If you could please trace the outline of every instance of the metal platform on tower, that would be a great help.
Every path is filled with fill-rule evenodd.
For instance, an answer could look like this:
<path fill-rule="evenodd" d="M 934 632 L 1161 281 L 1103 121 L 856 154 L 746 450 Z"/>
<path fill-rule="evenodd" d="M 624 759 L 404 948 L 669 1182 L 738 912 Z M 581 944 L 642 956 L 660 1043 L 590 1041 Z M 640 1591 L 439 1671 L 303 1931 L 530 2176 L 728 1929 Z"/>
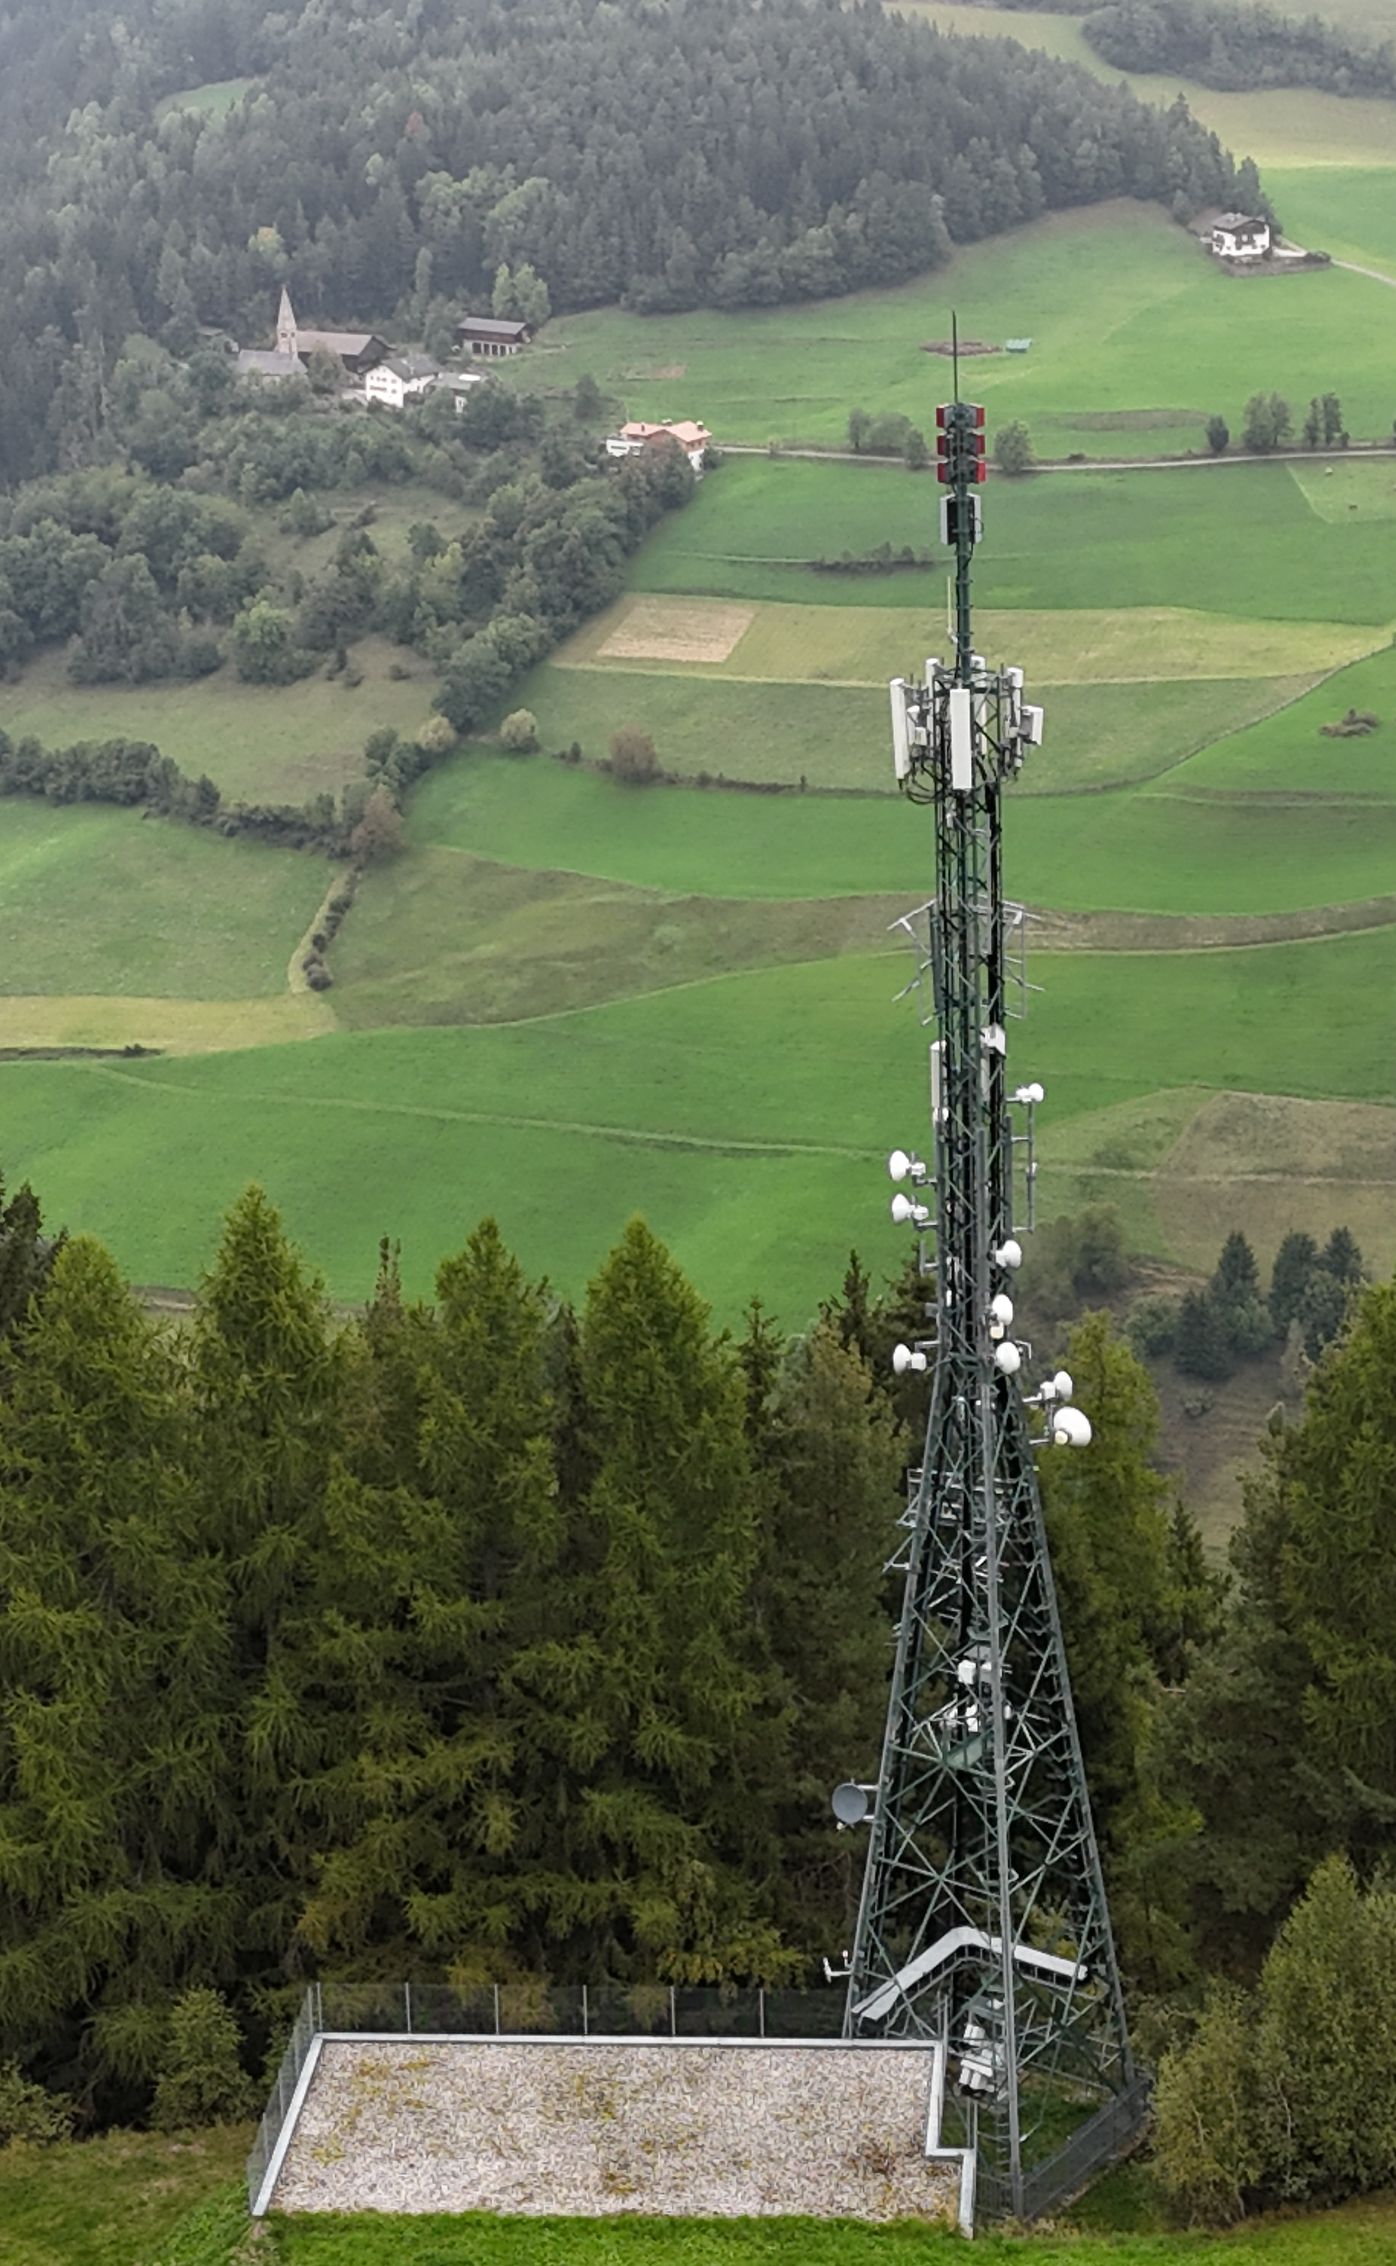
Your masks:
<path fill-rule="evenodd" d="M 1032 1351 L 1015 1333 L 1013 1287 L 1033 1209 L 1036 1082 L 1009 1083 L 1007 1026 L 1026 1001 L 1023 909 L 1004 900 L 1002 864 L 1004 790 L 1043 740 L 1043 711 L 1025 699 L 1022 670 L 991 666 L 974 650 L 970 583 L 985 466 L 984 409 L 957 399 L 936 411 L 942 538 L 954 555 L 953 655 L 891 685 L 893 760 L 902 793 L 931 814 L 935 896 L 901 924 L 914 941 L 929 1038 L 930 1159 L 894 1151 L 892 1217 L 918 1237 L 926 1290 L 924 1338 L 895 1349 L 895 1367 L 931 1371 L 931 1399 L 923 1462 L 913 1476 L 900 1553 L 906 1581 L 883 1754 L 875 1786 L 841 1786 L 834 1805 L 844 1824 L 867 1820 L 871 1841 L 848 1977 L 846 2035 L 926 2036 L 945 2088 L 934 2117 L 941 2144 L 974 2149 L 980 2215 L 1031 2219 L 1055 2207 L 1133 2141 L 1147 2112 L 1147 2085 L 1134 2065 L 1071 1696 L 1035 1466 L 1036 1451 L 1088 1448 L 1092 1430 L 1063 1371 L 1022 1390 Z"/>

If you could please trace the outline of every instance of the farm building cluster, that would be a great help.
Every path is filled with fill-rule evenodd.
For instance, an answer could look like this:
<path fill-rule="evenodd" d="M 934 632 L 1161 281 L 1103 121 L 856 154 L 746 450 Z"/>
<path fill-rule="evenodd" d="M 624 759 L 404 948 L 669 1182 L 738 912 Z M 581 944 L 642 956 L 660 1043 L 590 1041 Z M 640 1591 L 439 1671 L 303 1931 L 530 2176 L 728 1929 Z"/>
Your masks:
<path fill-rule="evenodd" d="M 379 334 L 369 331 L 345 331 L 305 327 L 297 319 L 288 289 L 282 288 L 274 343 L 270 348 L 240 347 L 234 352 L 238 375 L 277 382 L 302 376 L 318 354 L 339 362 L 346 380 L 357 384 L 366 402 L 398 411 L 440 389 L 454 396 L 458 408 L 482 375 L 478 370 L 451 371 L 424 352 L 394 352 Z M 528 322 L 467 314 L 456 323 L 456 346 L 474 360 L 512 356 L 531 343 L 533 332 Z"/>

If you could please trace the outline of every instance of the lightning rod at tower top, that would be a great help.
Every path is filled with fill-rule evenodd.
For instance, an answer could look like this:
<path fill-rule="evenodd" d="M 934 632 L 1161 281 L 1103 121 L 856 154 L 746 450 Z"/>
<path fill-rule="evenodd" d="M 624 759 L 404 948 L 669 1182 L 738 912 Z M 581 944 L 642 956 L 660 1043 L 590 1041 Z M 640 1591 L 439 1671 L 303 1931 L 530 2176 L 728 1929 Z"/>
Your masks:
<path fill-rule="evenodd" d="M 952 556 L 952 655 L 890 685 L 894 770 L 904 796 L 931 811 L 935 896 L 899 924 L 912 940 L 928 1038 L 929 1158 L 893 1150 L 891 1217 L 917 1238 L 926 1333 L 893 1352 L 894 1370 L 931 1372 L 924 1458 L 912 1475 L 896 1564 L 906 1579 L 878 1781 L 837 1790 L 840 1823 L 867 1822 L 870 1840 L 848 1976 L 845 2035 L 926 2039 L 932 2062 L 931 2144 L 973 2150 L 980 2213 L 1040 2217 L 1131 2142 L 1146 2113 L 1146 2084 L 1135 2070 L 1070 1691 L 1034 1455 L 1089 1447 L 1092 1430 L 1064 1371 L 1023 1390 L 1033 1352 L 1015 1332 L 1014 1281 L 1033 1216 L 1037 1082 L 1009 1083 L 1007 1026 L 1026 1001 L 1023 909 L 1005 900 L 1002 875 L 1003 791 L 1043 740 L 1043 710 L 1025 699 L 1022 669 L 990 666 L 974 649 L 971 582 L 986 467 L 985 410 L 960 399 L 956 352 L 954 399 L 935 411 L 942 544 Z"/>

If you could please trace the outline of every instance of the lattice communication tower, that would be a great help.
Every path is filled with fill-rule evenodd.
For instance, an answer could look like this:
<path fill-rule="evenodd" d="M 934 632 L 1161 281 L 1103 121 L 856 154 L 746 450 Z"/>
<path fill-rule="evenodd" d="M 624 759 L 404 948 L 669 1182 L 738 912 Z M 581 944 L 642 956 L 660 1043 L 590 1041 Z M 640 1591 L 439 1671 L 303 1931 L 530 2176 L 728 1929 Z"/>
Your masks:
<path fill-rule="evenodd" d="M 1034 1461 L 1036 1446 L 1088 1447 L 1092 1431 L 1061 1371 L 1024 1396 L 1018 1376 L 1032 1350 L 1014 1336 L 1015 1194 L 1032 1226 L 1033 1122 L 1042 1087 L 1008 1084 L 1006 1023 L 1025 1003 L 1023 908 L 1005 902 L 1002 879 L 1002 793 L 1042 737 L 1042 711 L 1024 700 L 1022 670 L 992 668 L 973 650 L 971 576 L 985 466 L 984 409 L 958 400 L 936 411 L 943 539 L 954 554 L 954 658 L 891 685 L 894 764 L 903 793 L 933 813 L 936 896 L 903 923 L 917 948 L 917 983 L 929 983 L 931 1164 L 899 1150 L 890 1159 L 893 1216 L 919 1237 L 927 1337 L 894 1352 L 894 1368 L 933 1372 L 923 1465 L 912 1476 L 898 1565 L 906 1585 L 878 1783 L 839 1788 L 834 1807 L 844 1824 L 869 1820 L 871 1837 L 848 1983 L 846 2035 L 924 2036 L 935 2047 L 939 2138 L 975 2149 L 980 2211 L 1034 2217 L 1127 2143 L 1143 2119 L 1072 1703 Z"/>

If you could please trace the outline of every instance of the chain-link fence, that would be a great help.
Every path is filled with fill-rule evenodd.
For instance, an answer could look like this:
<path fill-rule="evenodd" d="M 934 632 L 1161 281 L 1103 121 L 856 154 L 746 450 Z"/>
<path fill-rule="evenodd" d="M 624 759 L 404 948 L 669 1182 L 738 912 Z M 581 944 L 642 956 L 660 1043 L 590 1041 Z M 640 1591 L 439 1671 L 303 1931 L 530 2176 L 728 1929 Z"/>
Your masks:
<path fill-rule="evenodd" d="M 1141 2076 L 1128 2088 L 1114 2096 L 1076 2130 L 1061 2148 L 1025 2173 L 1020 2208 L 1015 2211 L 1014 2199 L 1008 2183 L 981 2165 L 978 2181 L 978 2207 L 982 2218 L 991 2220 L 1018 2216 L 1027 2221 L 1043 2218 L 1074 2198 L 1106 2167 L 1127 2153 L 1141 2135 L 1149 2114 L 1150 2081 Z"/>
<path fill-rule="evenodd" d="M 686 2037 L 769 2039 L 837 2039 L 841 2033 L 845 2001 L 843 1990 L 678 1988 L 665 1985 L 550 1987 L 532 1984 L 503 1984 L 463 1990 L 440 1984 L 325 1984 L 320 1987 L 320 2028 L 328 2033 L 600 2037 Z"/>
<path fill-rule="evenodd" d="M 256 2208 L 270 2161 L 286 2122 L 287 2115 L 314 2040 L 321 2029 L 318 1986 L 311 1985 L 294 2024 L 268 2104 L 261 2119 L 247 2166 L 249 2209 Z"/>

